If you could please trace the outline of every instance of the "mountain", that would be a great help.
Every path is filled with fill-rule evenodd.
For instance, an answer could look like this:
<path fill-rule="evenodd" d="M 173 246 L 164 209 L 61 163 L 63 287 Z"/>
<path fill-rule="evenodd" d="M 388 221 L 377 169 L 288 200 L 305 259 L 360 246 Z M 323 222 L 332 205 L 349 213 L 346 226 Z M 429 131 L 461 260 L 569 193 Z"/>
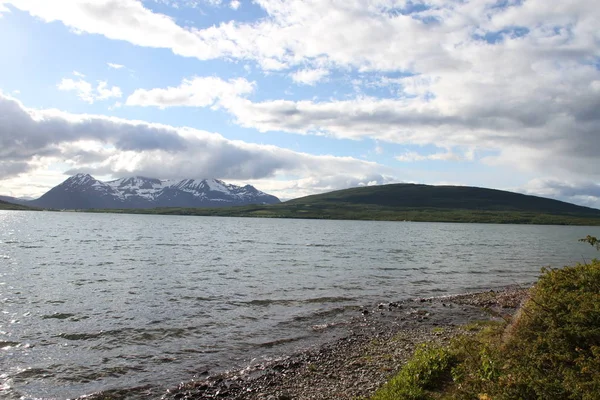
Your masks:
<path fill-rule="evenodd" d="M 169 209 L 138 211 L 165 214 L 205 215 L 222 216 L 292 218 L 367 220 L 443 222 L 503 223 L 524 224 L 595 225 L 600 225 L 600 210 L 546 198 L 492 189 L 458 186 L 438 186 L 411 184 L 393 184 L 387 185 L 353 188 L 300 198 L 274 205 L 255 205 L 216 209 Z"/>
<path fill-rule="evenodd" d="M 396 209 L 414 208 L 427 209 L 457 209 L 479 211 L 511 211 L 561 214 L 600 215 L 600 210 L 542 197 L 494 189 L 462 186 L 439 186 L 419 184 L 391 184 L 385 185 L 353 188 L 295 199 L 285 203 L 291 205 L 319 205 L 336 204 L 378 206 Z"/>
<path fill-rule="evenodd" d="M 200 180 L 186 179 L 179 181 L 162 180 L 137 176 L 119 179 L 107 182 L 102 182 L 87 174 L 78 174 L 69 178 L 37 199 L 26 203 L 37 207 L 61 209 L 131 209 L 165 207 L 221 207 L 254 204 L 270 204 L 279 203 L 279 199 L 274 196 L 264 193 L 249 185 L 243 187 L 232 185 L 216 179 L 206 179 Z"/>

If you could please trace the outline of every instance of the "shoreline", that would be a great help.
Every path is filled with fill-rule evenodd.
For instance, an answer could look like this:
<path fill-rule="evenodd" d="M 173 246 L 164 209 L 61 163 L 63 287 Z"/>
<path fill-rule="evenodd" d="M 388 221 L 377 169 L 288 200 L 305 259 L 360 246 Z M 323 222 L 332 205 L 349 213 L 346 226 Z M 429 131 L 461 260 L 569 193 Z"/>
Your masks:
<path fill-rule="evenodd" d="M 358 315 L 350 323 L 349 334 L 334 341 L 265 363 L 248 366 L 244 368 L 186 382 L 163 393 L 161 399 L 168 400 L 224 399 L 231 400 L 342 399 L 366 399 L 395 374 L 410 357 L 417 346 L 423 343 L 447 343 L 455 336 L 465 331 L 462 326 L 475 321 L 497 320 L 513 315 L 527 296 L 529 288 L 511 286 L 501 289 L 447 296 L 414 299 L 396 303 L 383 303 L 359 310 Z M 106 392 L 86 397 L 90 399 L 123 398 L 117 393 Z"/>

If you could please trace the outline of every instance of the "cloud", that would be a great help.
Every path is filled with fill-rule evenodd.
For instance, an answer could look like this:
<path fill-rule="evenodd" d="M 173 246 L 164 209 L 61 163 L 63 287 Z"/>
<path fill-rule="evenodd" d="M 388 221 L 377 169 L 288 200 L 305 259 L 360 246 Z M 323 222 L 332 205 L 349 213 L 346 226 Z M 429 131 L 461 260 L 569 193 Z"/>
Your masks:
<path fill-rule="evenodd" d="M 405 152 L 404 154 L 394 157 L 399 161 L 404 162 L 427 161 L 425 160 L 434 161 L 461 161 L 465 159 L 463 157 L 451 151 L 443 153 L 438 153 L 423 155 L 419 153 L 415 152 Z"/>
<path fill-rule="evenodd" d="M 292 80 L 298 84 L 313 85 L 315 84 L 324 78 L 329 74 L 328 70 L 321 68 L 317 69 L 303 69 L 295 72 L 291 74 Z"/>
<path fill-rule="evenodd" d="M 554 179 L 534 179 L 521 188 L 521 192 L 547 197 L 557 198 L 569 202 L 579 204 L 595 208 L 600 208 L 600 184 L 592 181 L 578 180 L 562 181 Z"/>
<path fill-rule="evenodd" d="M 44 0 L 3 0 L 7 3 L 47 22 L 59 21 L 77 32 L 103 35 L 110 39 L 126 41 L 139 46 L 170 49 L 174 54 L 204 60 L 217 58 L 254 59 L 265 69 L 280 69 L 306 64 L 323 56 L 332 64 L 366 69 L 403 70 L 410 68 L 416 58 L 427 58 L 429 62 L 451 67 L 456 65 L 448 55 L 439 55 L 440 43 L 450 47 L 449 39 L 463 41 L 469 19 L 463 14 L 469 11 L 467 6 L 440 3 L 439 9 L 427 11 L 422 17 L 434 18 L 448 14 L 450 27 L 428 24 L 410 15 L 390 13 L 388 0 L 369 2 L 361 0 L 350 0 L 345 2 L 313 0 L 298 3 L 282 2 L 278 0 L 262 0 L 257 2 L 268 16 L 258 21 L 243 23 L 232 21 L 203 29 L 184 28 L 178 25 L 172 18 L 152 11 L 136 0 L 99 0 L 92 2 L 81 0 L 63 0 L 64 7 L 54 7 Z M 463 35 L 447 35 L 454 29 Z M 220 0 L 206 0 L 218 4 Z"/>
<path fill-rule="evenodd" d="M 111 63 L 110 62 L 106 64 L 110 67 L 108 68 L 117 69 L 121 69 L 125 67 L 125 66 L 121 64 Z"/>
<path fill-rule="evenodd" d="M 155 106 L 162 108 L 177 106 L 186 106 L 205 107 L 214 105 L 217 100 L 234 98 L 251 93 L 254 89 L 255 83 L 242 78 L 232 79 L 225 81 L 216 77 L 196 77 L 189 79 L 184 79 L 180 85 L 176 87 L 169 87 L 165 89 L 156 88 L 148 90 L 142 89 L 138 89 L 127 98 L 126 105 L 131 106 Z"/>
<path fill-rule="evenodd" d="M 212 49 L 208 40 L 204 40 L 195 32 L 178 26 L 173 19 L 163 14 L 155 13 L 144 7 L 142 1 L 130 0 L 100 0 L 92 2 L 80 0 L 63 0 L 60 7 L 45 0 L 4 0 L 4 2 L 24 11 L 47 22 L 59 21 L 70 28 L 79 33 L 100 34 L 110 39 L 127 41 L 135 45 L 146 47 L 171 49 L 175 54 L 187 57 L 197 57 L 203 59 L 212 58 L 222 53 L 217 49 Z"/>
<path fill-rule="evenodd" d="M 74 91 L 80 99 L 92 105 L 96 100 L 106 100 L 112 98 L 122 98 L 122 92 L 120 88 L 116 86 L 108 87 L 108 83 L 105 81 L 98 81 L 96 88 L 95 88 L 88 82 L 82 79 L 85 75 L 75 72 L 73 73 L 81 79 L 76 80 L 69 78 L 63 78 L 56 87 L 62 91 Z"/>
<path fill-rule="evenodd" d="M 395 183 L 399 182 L 398 178 L 391 175 L 375 173 L 370 173 L 359 175 L 337 173 L 335 174 L 323 174 L 312 176 L 303 177 L 298 179 L 286 180 L 275 180 L 267 179 L 239 181 L 241 182 L 232 181 L 239 184 L 248 183 L 259 187 L 264 191 L 271 193 L 279 193 L 281 201 L 315 194 L 322 193 L 354 187 L 377 185 Z"/>
<path fill-rule="evenodd" d="M 384 142 L 408 145 L 431 145 L 443 148 L 471 148 L 482 153 L 494 154 L 485 157 L 485 161 L 494 165 L 519 165 L 523 168 L 545 173 L 566 172 L 598 177 L 600 173 L 600 142 L 597 138 L 600 119 L 600 91 L 593 82 L 600 81 L 600 72 L 597 67 L 583 63 L 549 61 L 532 59 L 518 70 L 513 72 L 515 59 L 510 57 L 503 61 L 499 53 L 504 53 L 503 49 L 487 49 L 491 54 L 480 58 L 481 72 L 467 71 L 446 74 L 444 78 L 427 80 L 427 89 L 411 89 L 412 96 L 396 98 L 378 98 L 363 96 L 348 100 L 316 101 L 273 100 L 256 102 L 241 97 L 222 104 L 233 115 L 240 126 L 257 129 L 263 132 L 283 132 L 307 135 L 326 135 L 335 138 L 357 140 L 369 138 Z M 486 76 L 486 71 L 505 70 L 502 74 Z"/>
<path fill-rule="evenodd" d="M 400 155 L 395 157 L 399 161 L 404 162 L 427 161 L 470 161 L 474 160 L 475 156 L 474 150 L 467 150 L 464 154 L 460 154 L 450 149 L 448 149 L 444 152 L 428 154 L 423 154 L 416 152 L 412 151 L 408 151 Z"/>
<path fill-rule="evenodd" d="M 258 20 L 244 23 L 232 21 L 202 29 L 181 27 L 170 17 L 152 11 L 136 0 L 99 0 L 92 2 L 81 0 L 64 0 L 64 7 L 56 7 L 43 0 L 1 0 L 47 22 L 59 21 L 79 33 L 99 34 L 114 40 L 123 40 L 139 46 L 169 49 L 175 54 L 205 60 L 218 58 L 254 60 L 264 69 L 278 70 L 314 64 L 357 69 L 361 71 L 397 71 L 423 75 L 426 80 L 442 78 L 446 74 L 477 72 L 483 77 L 506 77 L 509 81 L 513 73 L 528 67 L 532 57 L 539 60 L 556 58 L 586 60 L 597 56 L 596 22 L 600 16 L 600 10 L 590 0 L 575 0 L 555 6 L 544 0 L 530 0 L 526 2 L 499 2 L 491 0 L 455 2 L 438 0 L 427 2 L 349 0 L 342 2 L 334 0 L 309 0 L 301 2 L 283 2 L 279 0 L 260 0 L 255 3 L 264 9 L 266 16 Z M 479 62 L 491 50 L 496 52 L 489 61 L 491 68 L 482 68 Z"/>
<path fill-rule="evenodd" d="M 451 71 L 441 79 L 410 76 L 395 79 L 395 84 L 405 89 L 406 96 L 395 98 L 380 98 L 361 96 L 348 100 L 313 101 L 271 100 L 256 102 L 244 97 L 256 85 L 242 79 L 225 82 L 217 78 L 193 78 L 174 88 L 135 91 L 127 103 L 164 107 L 180 105 L 223 108 L 233 115 L 237 124 L 264 132 L 282 132 L 306 135 L 326 135 L 334 138 L 357 140 L 369 139 L 406 145 L 430 145 L 448 150 L 444 153 L 427 155 L 415 154 L 398 155 L 400 161 L 436 160 L 457 161 L 474 159 L 475 153 L 481 154 L 481 161 L 492 166 L 505 166 L 546 174 L 600 176 L 600 142 L 597 137 L 600 119 L 600 70 L 594 65 L 568 60 L 561 62 L 530 57 L 529 62 L 517 67 L 514 58 L 506 56 L 506 48 L 482 44 L 481 71 Z M 492 79 L 484 73 L 495 69 L 504 72 Z M 202 89 L 204 85 L 212 89 L 208 93 Z"/>
<path fill-rule="evenodd" d="M 55 110 L 37 110 L 29 109 L 15 99 L 0 93 L 0 153 L 0 180 L 11 178 L 16 174 L 33 171 L 41 165 L 44 169 L 51 163 L 61 163 L 68 172 L 83 171 L 106 176 L 142 175 L 163 178 L 193 178 L 212 177 L 230 180 L 271 180 L 284 179 L 292 181 L 320 178 L 343 184 L 351 179 L 361 180 L 384 174 L 391 175 L 387 168 L 375 163 L 358 160 L 350 157 L 338 157 L 327 155 L 312 155 L 274 146 L 253 144 L 240 141 L 229 140 L 218 134 L 185 127 L 178 128 L 166 125 L 96 115 L 70 114 Z M 10 186 L 4 182 L 3 187 Z"/>
<path fill-rule="evenodd" d="M 233 0 L 229 3 L 229 7 L 234 10 L 238 10 L 241 5 L 241 2 L 238 0 Z"/>

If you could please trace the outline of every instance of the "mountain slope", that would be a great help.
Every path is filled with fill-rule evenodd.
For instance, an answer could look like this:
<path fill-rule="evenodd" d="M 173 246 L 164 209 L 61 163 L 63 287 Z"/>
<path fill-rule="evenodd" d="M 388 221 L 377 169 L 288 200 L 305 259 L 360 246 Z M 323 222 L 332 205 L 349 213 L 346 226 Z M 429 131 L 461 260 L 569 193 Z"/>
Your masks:
<path fill-rule="evenodd" d="M 253 204 L 272 204 L 280 202 L 277 198 L 262 192 L 249 185 L 242 187 L 228 184 L 222 181 L 213 179 L 196 180 L 188 179 L 177 181 L 162 180 L 137 176 L 119 179 L 108 182 L 102 182 L 87 174 L 78 174 L 69 178 L 39 198 L 30 202 L 34 206 L 46 208 L 67 209 L 126 209 L 168 207 L 218 207 Z"/>
<path fill-rule="evenodd" d="M 33 210 L 33 208 L 13 203 L 2 200 L 0 200 L 0 210 Z"/>
<path fill-rule="evenodd" d="M 9 196 L 4 196 L 0 195 L 0 201 L 2 201 L 6 203 L 8 203 L 20 205 L 25 205 L 27 204 L 29 200 L 18 198 L 13 197 Z"/>
<path fill-rule="evenodd" d="M 80 209 L 103 208 L 113 208 L 124 204 L 119 194 L 111 187 L 99 181 L 87 174 L 78 174 L 69 178 L 57 186 L 51 189 L 38 199 L 31 201 L 31 204 L 39 207 L 59 209 Z"/>

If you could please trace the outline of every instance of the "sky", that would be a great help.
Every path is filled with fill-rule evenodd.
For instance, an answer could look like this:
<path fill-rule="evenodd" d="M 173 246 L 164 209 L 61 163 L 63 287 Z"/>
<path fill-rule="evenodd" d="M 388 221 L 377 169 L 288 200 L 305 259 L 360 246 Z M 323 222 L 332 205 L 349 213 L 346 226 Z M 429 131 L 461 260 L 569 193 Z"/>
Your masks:
<path fill-rule="evenodd" d="M 600 208 L 600 8 L 595 0 L 371 0 L 0 0 L 0 194 L 35 198 L 75 173 L 89 173 L 101 181 L 136 175 L 165 179 L 215 178 L 236 184 L 249 184 L 284 199 L 351 187 L 401 182 L 479 186 L 539 195 Z"/>

